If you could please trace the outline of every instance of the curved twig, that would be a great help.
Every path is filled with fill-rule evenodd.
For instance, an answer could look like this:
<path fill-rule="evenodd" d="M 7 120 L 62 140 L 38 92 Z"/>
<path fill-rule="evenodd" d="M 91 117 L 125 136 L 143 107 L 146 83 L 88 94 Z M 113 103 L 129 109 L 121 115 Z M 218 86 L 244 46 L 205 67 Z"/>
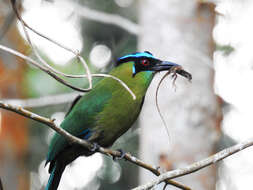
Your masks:
<path fill-rule="evenodd" d="M 46 69 L 48 74 L 48 72 L 50 72 L 52 77 L 53 77 L 57 80 L 62 83 L 75 90 L 81 91 L 82 92 L 86 92 L 90 90 L 91 90 L 92 86 L 92 74 L 91 74 L 87 64 L 86 63 L 79 53 L 72 50 L 53 40 L 30 27 L 22 18 L 19 13 L 16 7 L 16 2 L 15 0 L 11 0 L 11 4 L 14 12 L 19 20 L 22 24 L 27 39 L 30 45 L 38 59 L 43 63 L 45 71 Z M 34 47 L 31 41 L 27 31 L 26 28 L 30 29 L 32 31 L 38 35 L 46 39 L 64 49 L 71 52 L 76 56 L 77 56 L 82 63 L 86 70 L 87 74 L 88 75 L 71 75 L 63 73 L 58 71 L 53 68 L 42 59 L 39 54 Z M 89 87 L 86 89 L 84 89 L 73 86 L 61 78 L 55 78 L 56 76 L 55 73 L 66 77 L 75 78 L 82 78 L 87 77 L 89 82 Z M 122 81 L 116 77 L 107 74 L 102 77 L 108 77 L 112 78 L 116 80 L 130 93 L 134 100 L 137 99 L 135 95 L 129 87 Z M 100 73 L 99 77 L 102 76 Z M 35 65 L 38 66 L 39 64 Z"/>
<path fill-rule="evenodd" d="M 56 75 L 56 74 L 51 72 L 49 69 L 44 66 L 41 65 L 31 58 L 21 53 L 7 47 L 0 44 L 0 49 L 4 50 L 5 51 L 21 58 L 28 61 L 29 62 L 33 64 L 31 65 L 33 65 L 46 73 L 55 79 L 59 82 L 69 87 L 74 90 L 75 90 L 82 92 L 86 92 L 90 90 L 86 90 L 78 87 L 73 86 L 69 83 Z"/>
<path fill-rule="evenodd" d="M 19 52 L 7 47 L 0 44 L 0 49 L 19 57 L 31 63 L 31 64 L 45 72 L 54 78 L 61 83 L 73 89 L 78 91 L 85 92 L 90 91 L 88 90 L 83 89 L 73 86 L 67 82 L 60 78 L 54 73 L 50 70 L 44 66 L 41 65 L 31 58 Z M 130 94 L 133 98 L 135 101 L 136 97 L 135 95 L 132 91 L 123 81 L 116 77 L 108 74 L 91 74 L 92 77 L 109 77 L 119 82 Z M 87 77 L 87 75 L 75 75 L 75 78 L 78 78 Z"/>
<path fill-rule="evenodd" d="M 32 28 L 28 26 L 21 16 L 20 15 L 16 7 L 15 1 L 14 3 L 12 0 L 12 6 L 13 10 L 16 15 L 18 19 L 21 23 L 25 34 L 25 36 L 32 50 L 37 58 L 44 66 L 50 70 L 55 73 L 66 77 L 70 77 L 74 78 L 73 75 L 68 75 L 59 71 L 58 71 L 49 65 L 40 55 L 37 50 L 34 46 L 31 40 L 27 30 L 26 28 L 30 29 L 31 30 Z M 92 79 L 90 70 L 87 64 L 84 60 L 80 55 L 79 53 L 72 51 L 69 52 L 71 52 L 76 56 L 77 56 L 83 65 L 85 69 L 87 74 L 86 78 L 88 79 L 89 86 L 87 89 L 79 88 L 82 89 L 82 92 L 86 92 L 91 90 L 92 88 Z M 68 51 L 70 48 L 65 49 L 67 48 L 66 47 L 60 46 L 61 47 Z M 32 30 L 33 32 L 35 31 L 33 30 Z M 55 43 L 52 41 L 51 41 L 51 42 Z M 57 45 L 59 45 L 58 43 Z"/>

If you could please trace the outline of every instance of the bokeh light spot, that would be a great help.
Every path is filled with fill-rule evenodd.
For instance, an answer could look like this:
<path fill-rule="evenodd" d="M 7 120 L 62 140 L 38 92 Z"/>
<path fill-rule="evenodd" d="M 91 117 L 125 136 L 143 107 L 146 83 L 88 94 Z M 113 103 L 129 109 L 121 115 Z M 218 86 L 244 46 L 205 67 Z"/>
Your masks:
<path fill-rule="evenodd" d="M 100 69 L 106 67 L 109 62 L 111 58 L 112 53 L 110 49 L 105 45 L 99 44 L 101 45 L 98 45 L 94 46 L 90 53 L 90 55 L 89 57 L 92 64 L 96 67 Z"/>
<path fill-rule="evenodd" d="M 85 187 L 87 185 L 92 182 L 92 181 L 96 176 L 98 170 L 102 167 L 103 163 L 103 159 L 101 154 L 95 154 L 93 155 L 88 157 L 82 156 L 77 158 L 77 159 L 67 166 L 62 176 L 61 181 L 59 185 L 59 190 L 73 190 L 79 188 Z M 40 165 L 39 168 L 39 177 L 41 184 L 46 185 L 49 177 L 48 170 L 49 165 L 48 165 L 44 168 L 45 162 L 44 160 Z"/>
<path fill-rule="evenodd" d="M 23 5 L 25 10 L 22 16 L 25 21 L 33 28 L 41 33 L 62 44 L 74 50 L 82 50 L 82 38 L 80 32 L 77 28 L 79 21 L 78 17 L 74 16 L 68 16 L 72 14 L 73 10 L 66 1 L 57 1 L 54 3 L 42 2 L 37 0 L 31 1 L 26 0 Z M 71 59 L 75 57 L 73 54 L 59 47 L 45 39 L 33 33 L 28 30 L 30 36 L 33 43 L 38 47 L 39 51 L 46 55 L 56 64 L 65 64 Z M 19 22 L 18 26 L 20 33 L 25 39 L 23 28 Z"/>

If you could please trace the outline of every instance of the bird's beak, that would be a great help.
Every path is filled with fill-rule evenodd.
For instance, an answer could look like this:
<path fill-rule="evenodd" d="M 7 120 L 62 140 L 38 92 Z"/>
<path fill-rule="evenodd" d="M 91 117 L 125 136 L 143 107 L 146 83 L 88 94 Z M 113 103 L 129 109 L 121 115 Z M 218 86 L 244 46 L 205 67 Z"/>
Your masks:
<path fill-rule="evenodd" d="M 192 75 L 188 72 L 183 69 L 182 66 L 175 63 L 170 62 L 166 61 L 160 61 L 162 62 L 158 63 L 151 68 L 152 70 L 156 72 L 165 71 L 173 72 L 178 74 L 186 78 L 190 81 L 192 80 Z"/>
<path fill-rule="evenodd" d="M 171 69 L 171 68 L 177 66 L 181 66 L 179 65 L 178 64 L 167 61 L 161 61 L 161 62 L 156 64 L 151 68 L 152 70 L 157 72 L 162 71 L 167 71 Z"/>

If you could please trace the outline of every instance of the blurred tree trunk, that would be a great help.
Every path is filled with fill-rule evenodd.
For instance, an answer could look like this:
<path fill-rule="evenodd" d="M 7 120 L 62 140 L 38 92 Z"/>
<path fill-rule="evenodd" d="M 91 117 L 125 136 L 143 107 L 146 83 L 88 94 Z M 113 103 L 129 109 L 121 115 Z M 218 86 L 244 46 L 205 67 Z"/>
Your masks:
<path fill-rule="evenodd" d="M 139 16 L 139 22 L 142 30 L 139 39 L 139 50 L 149 50 L 156 56 L 162 59 L 178 63 L 194 76 L 191 84 L 185 79 L 179 76 L 176 82 L 176 92 L 173 88 L 171 79 L 166 79 L 161 87 L 158 99 L 161 111 L 169 127 L 170 134 L 169 138 L 156 110 L 155 103 L 155 91 L 159 80 L 163 74 L 158 74 L 147 94 L 144 108 L 139 121 L 141 126 L 140 157 L 147 162 L 157 166 L 161 165 L 168 170 L 178 168 L 199 160 L 212 154 L 215 150 L 214 146 L 218 139 L 220 131 L 221 112 L 219 103 L 214 93 L 213 84 L 214 72 L 212 62 L 212 56 L 214 48 L 212 33 L 215 20 L 215 6 L 213 3 L 184 0 L 185 1 L 163 0 L 160 1 L 146 0 L 141 2 Z M 193 189 L 215 189 L 215 167 L 212 166 L 190 175 L 177 179 Z M 144 183 L 153 178 L 154 176 L 145 170 L 141 170 L 140 175 L 140 183 Z"/>
<path fill-rule="evenodd" d="M 25 190 L 29 189 L 29 172 L 25 164 L 28 147 L 28 130 L 26 126 L 26 119 L 14 113 L 8 111 L 0 110 L 0 176 L 3 185 L 3 189 L 14 189 Z M 22 85 L 23 73 L 25 66 L 22 62 L 23 60 L 19 59 L 12 55 L 11 55 L 2 51 L 0 53 L 0 98 L 20 98 L 22 95 Z M 5 46 L 10 47 L 23 53 L 28 49 L 18 32 L 16 22 L 11 12 L 9 1 L 4 1 L 0 0 L 0 32 L 1 36 L 0 43 Z"/>

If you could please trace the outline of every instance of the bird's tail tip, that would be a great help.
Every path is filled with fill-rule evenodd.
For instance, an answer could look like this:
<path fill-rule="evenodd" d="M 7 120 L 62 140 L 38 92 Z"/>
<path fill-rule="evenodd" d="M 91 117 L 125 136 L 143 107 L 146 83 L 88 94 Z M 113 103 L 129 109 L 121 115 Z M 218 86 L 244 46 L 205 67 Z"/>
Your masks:
<path fill-rule="evenodd" d="M 65 168 L 65 165 L 61 165 L 57 163 L 55 163 L 54 167 L 51 173 L 46 187 L 45 190 L 57 190 L 57 189 L 59 185 L 62 174 Z"/>

